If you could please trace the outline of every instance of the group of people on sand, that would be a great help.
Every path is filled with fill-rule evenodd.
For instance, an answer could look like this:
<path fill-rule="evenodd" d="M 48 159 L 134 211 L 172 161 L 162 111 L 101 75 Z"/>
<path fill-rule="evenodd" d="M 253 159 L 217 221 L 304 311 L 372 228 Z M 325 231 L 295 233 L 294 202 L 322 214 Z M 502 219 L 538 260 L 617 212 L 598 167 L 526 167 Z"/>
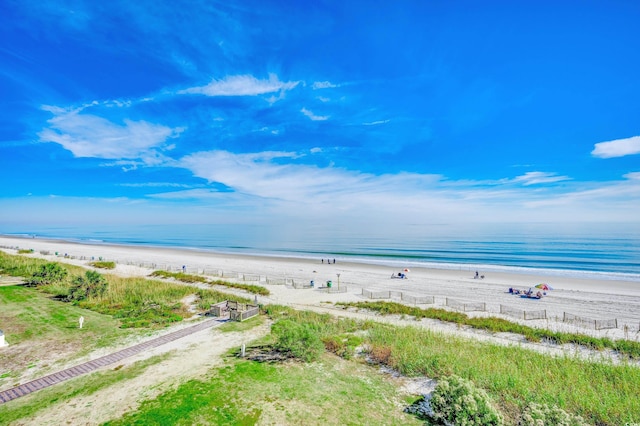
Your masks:
<path fill-rule="evenodd" d="M 332 263 L 331 260 L 332 259 L 327 259 L 327 264 L 331 264 L 331 263 L 335 264 L 336 262 L 336 261 L 334 258 Z M 321 259 L 321 263 L 325 264 L 324 263 L 324 259 L 325 258 Z"/>
<path fill-rule="evenodd" d="M 521 297 L 534 298 L 540 299 L 544 296 L 543 292 L 539 291 L 538 291 L 534 294 L 532 287 L 527 290 L 521 290 L 514 288 L 509 288 L 508 293 L 516 295 L 520 295 Z"/>

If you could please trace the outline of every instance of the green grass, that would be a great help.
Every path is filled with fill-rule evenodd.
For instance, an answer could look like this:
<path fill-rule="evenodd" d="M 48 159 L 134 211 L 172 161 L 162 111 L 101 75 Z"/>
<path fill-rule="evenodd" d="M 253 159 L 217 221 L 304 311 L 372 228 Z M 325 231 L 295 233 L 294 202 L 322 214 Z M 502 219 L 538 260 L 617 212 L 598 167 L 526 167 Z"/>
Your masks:
<path fill-rule="evenodd" d="M 18 252 L 18 254 L 30 254 L 34 252 L 33 249 L 19 249 Z"/>
<path fill-rule="evenodd" d="M 153 400 L 144 402 L 137 412 L 127 414 L 123 418 L 106 423 L 106 425 L 181 425 L 204 424 L 227 425 L 279 424 L 330 425 L 358 425 L 362 424 L 391 425 L 419 425 L 424 424 L 412 416 L 402 412 L 399 402 L 403 402 L 393 385 L 381 375 L 368 367 L 344 361 L 326 354 L 319 362 L 308 365 L 297 363 L 273 364 L 234 359 L 229 359 L 227 366 L 213 371 L 210 378 L 203 380 L 191 380 Z"/>
<path fill-rule="evenodd" d="M 616 366 L 606 362 L 589 362 L 569 357 L 555 358 L 516 347 L 504 347 L 461 339 L 413 327 L 391 327 L 383 325 L 376 325 L 370 329 L 369 337 L 373 354 L 404 374 L 438 378 L 452 373 L 471 380 L 477 385 L 485 389 L 494 399 L 501 402 L 501 408 L 507 413 L 517 413 L 529 401 L 559 406 L 569 412 L 580 415 L 594 424 L 622 424 L 640 421 L 640 400 L 635 396 L 640 394 L 640 370 L 637 366 L 627 365 Z"/>
<path fill-rule="evenodd" d="M 423 309 L 392 302 L 356 302 L 354 303 L 336 303 L 342 306 L 370 310 L 385 315 L 406 315 L 418 318 L 429 318 L 485 330 L 492 332 L 508 332 L 522 335 L 528 340 L 534 342 L 546 341 L 557 344 L 564 344 L 571 343 L 598 350 L 607 349 L 612 349 L 632 359 L 640 359 L 640 342 L 625 340 L 612 340 L 608 338 L 598 338 L 581 334 L 557 332 L 530 327 L 495 317 L 470 317 L 463 313 L 447 311 L 443 309 L 433 308 Z"/>
<path fill-rule="evenodd" d="M 209 281 L 206 277 L 200 275 L 188 274 L 180 272 L 171 272 L 160 270 L 156 270 L 149 276 L 163 278 L 173 278 L 180 281 L 188 283 L 197 283 L 195 282 L 207 283 L 214 285 L 243 290 L 253 294 L 262 295 L 266 296 L 270 295 L 270 291 L 262 286 L 256 285 L 236 283 L 220 280 Z"/>
<path fill-rule="evenodd" d="M 210 284 L 215 285 L 238 289 L 246 291 L 252 294 L 254 294 L 266 296 L 270 295 L 270 291 L 262 286 L 256 285 L 236 283 L 229 282 L 221 280 L 210 281 Z"/>
<path fill-rule="evenodd" d="M 168 278 L 173 278 L 180 281 L 188 283 L 195 283 L 199 282 L 203 283 L 207 282 L 207 278 L 203 276 L 183 273 L 181 272 L 171 272 L 160 270 L 156 270 L 150 274 L 151 277 Z"/>
<path fill-rule="evenodd" d="M 199 300 L 199 307 L 203 310 L 209 309 L 210 305 L 226 300 L 234 300 L 245 303 L 251 303 L 248 299 L 212 290 L 202 290 L 174 283 L 140 278 L 122 278 L 111 275 L 105 275 L 107 283 L 107 291 L 102 295 L 89 298 L 77 303 L 80 307 L 104 314 L 110 315 L 120 320 L 121 327 L 126 328 L 162 327 L 181 320 L 192 315 L 180 301 L 185 297 L 195 293 Z M 0 270 L 9 275 L 29 277 L 38 272 L 42 265 L 52 263 L 40 260 L 7 254 L 0 252 Z M 86 269 L 66 264 L 55 263 L 68 271 L 67 277 L 63 280 L 50 285 L 39 286 L 38 289 L 56 296 L 63 296 L 67 295 L 74 277 L 85 274 Z"/>
<path fill-rule="evenodd" d="M 223 332 L 243 332 L 262 325 L 265 321 L 265 317 L 258 315 L 241 322 L 237 321 L 230 321 L 223 324 L 217 328 L 219 330 Z"/>
<path fill-rule="evenodd" d="M 0 290 L 0 320 L 6 340 L 11 346 L 2 350 L 0 366 L 0 385 L 4 386 L 20 375 L 28 368 L 35 367 L 42 369 L 43 374 L 57 367 L 53 365 L 47 365 L 44 360 L 50 352 L 63 354 L 62 363 L 80 357 L 98 348 L 112 346 L 129 336 L 140 332 L 127 332 L 120 328 L 119 320 L 74 305 L 53 300 L 43 293 L 33 288 L 21 286 L 2 286 Z M 82 315 L 85 319 L 83 329 L 79 329 L 78 319 Z M 27 346 L 19 345 L 28 342 Z"/>
<path fill-rule="evenodd" d="M 116 263 L 112 261 L 94 261 L 89 263 L 89 265 L 95 267 L 95 268 L 106 269 L 115 269 L 116 265 Z"/>
<path fill-rule="evenodd" d="M 167 353 L 136 362 L 129 366 L 122 368 L 112 368 L 69 380 L 60 385 L 46 388 L 24 397 L 0 405 L 0 424 L 11 424 L 20 420 L 22 425 L 32 416 L 36 414 L 41 410 L 49 408 L 55 404 L 63 404 L 78 396 L 85 396 L 90 395 L 100 390 L 120 383 L 127 380 L 144 374 L 147 368 L 168 358 L 171 354 Z"/>
<path fill-rule="evenodd" d="M 99 347 L 110 345 L 125 333 L 118 328 L 119 322 L 113 319 L 71 304 L 55 301 L 35 289 L 21 286 L 2 286 L 0 290 L 0 304 L 2 308 L 1 318 L 6 339 L 11 344 L 17 344 L 28 340 L 32 342 L 39 339 L 70 342 L 88 339 L 97 343 Z M 78 327 L 78 320 L 80 316 L 85 316 L 85 326 L 81 331 Z"/>
<path fill-rule="evenodd" d="M 610 361 L 590 362 L 571 357 L 556 358 L 517 347 L 504 347 L 450 336 L 415 327 L 398 327 L 372 322 L 359 322 L 349 319 L 338 319 L 311 312 L 295 311 L 285 307 L 267 306 L 267 311 L 274 319 L 285 318 L 305 323 L 317 331 L 327 347 L 334 344 L 335 340 L 348 341 L 354 335 L 361 338 L 369 345 L 372 358 L 409 376 L 423 376 L 437 378 L 453 374 L 472 380 L 476 385 L 486 390 L 495 401 L 499 401 L 501 410 L 514 424 L 526 403 L 533 402 L 559 406 L 569 412 L 583 416 L 593 424 L 620 424 L 640 422 L 640 400 L 636 395 L 640 394 L 640 368 L 635 365 L 613 365 Z"/>

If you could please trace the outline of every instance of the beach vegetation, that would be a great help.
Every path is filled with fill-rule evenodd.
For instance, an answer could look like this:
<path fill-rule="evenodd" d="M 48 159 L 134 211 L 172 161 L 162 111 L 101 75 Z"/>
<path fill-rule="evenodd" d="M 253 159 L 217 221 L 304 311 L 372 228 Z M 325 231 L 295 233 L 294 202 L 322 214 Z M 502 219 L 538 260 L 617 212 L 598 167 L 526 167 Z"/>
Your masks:
<path fill-rule="evenodd" d="M 476 387 L 472 382 L 455 375 L 440 378 L 431 398 L 430 403 L 433 413 L 433 418 L 439 422 L 448 422 L 455 425 L 484 426 L 500 426 L 504 424 L 504 420 L 501 414 L 492 404 L 489 397 L 485 391 Z"/>
<path fill-rule="evenodd" d="M 532 426 L 545 425 L 568 426 L 589 426 L 582 417 L 573 415 L 555 406 L 550 406 L 543 404 L 530 403 L 525 409 L 519 423 L 519 426 Z"/>
<path fill-rule="evenodd" d="M 324 346 L 322 341 L 318 332 L 311 323 L 298 322 L 293 319 L 286 318 L 276 322 L 272 327 L 271 332 L 275 338 L 274 349 L 290 357 L 299 359 L 308 362 L 317 360 L 324 351 Z"/>
<path fill-rule="evenodd" d="M 640 401 L 634 396 L 640 393 L 640 369 L 631 364 L 616 365 L 606 361 L 587 361 L 572 357 L 554 357 L 518 347 L 506 347 L 450 336 L 413 326 L 400 327 L 368 321 L 341 319 L 307 311 L 297 311 L 287 307 L 268 305 L 264 309 L 274 321 L 294 321 L 309 324 L 308 329 L 317 332 L 329 352 L 346 334 L 362 340 L 357 353 L 362 353 L 364 357 L 353 357 L 370 363 L 381 364 L 409 377 L 427 377 L 439 380 L 454 375 L 464 378 L 486 393 L 507 424 L 517 424 L 524 410 L 530 403 L 543 404 L 564 410 L 574 416 L 581 416 L 591 424 L 622 424 L 639 420 L 635 414 L 640 412 Z"/>
<path fill-rule="evenodd" d="M 33 286 L 38 286 L 50 284 L 58 284 L 64 281 L 68 274 L 68 270 L 58 263 L 50 262 L 40 266 L 39 269 L 27 278 L 27 284 Z"/>
<path fill-rule="evenodd" d="M 237 283 L 229 282 L 221 280 L 215 280 L 215 281 L 208 282 L 212 285 L 222 286 L 246 291 L 246 292 L 259 295 L 266 296 L 270 295 L 270 291 L 266 288 L 258 285 Z"/>
<path fill-rule="evenodd" d="M 17 253 L 20 254 L 30 254 L 34 252 L 34 250 L 32 249 L 19 249 Z"/>
<path fill-rule="evenodd" d="M 264 424 L 347 425 L 367 424 L 372 425 L 418 426 L 426 423 L 398 408 L 406 402 L 394 384 L 384 374 L 358 363 L 346 361 L 329 354 L 324 354 L 311 364 L 299 362 L 269 363 L 253 361 L 232 356 L 226 357 L 224 366 L 211 370 L 205 379 L 187 381 L 153 399 L 143 401 L 135 412 L 128 413 L 121 418 L 107 422 L 105 426 L 140 424 L 186 424 L 245 425 Z"/>
<path fill-rule="evenodd" d="M 90 298 L 100 297 L 107 291 L 108 285 L 107 281 L 103 275 L 95 271 L 86 271 L 85 276 L 77 276 L 73 279 L 69 289 L 67 298 L 68 300 L 78 302 Z"/>
<path fill-rule="evenodd" d="M 193 315 L 181 302 L 184 297 L 196 293 L 198 305 L 203 311 L 209 309 L 211 305 L 226 300 L 232 300 L 244 303 L 251 303 L 249 299 L 209 289 L 196 289 L 174 283 L 142 278 L 122 278 L 112 275 L 105 275 L 76 266 L 44 261 L 40 259 L 11 255 L 0 252 L 0 270 L 12 276 L 24 276 L 27 283 L 61 301 L 72 301 L 82 308 L 109 315 L 120 320 L 121 328 L 162 327 Z"/>
<path fill-rule="evenodd" d="M 201 275 L 189 274 L 181 272 L 173 272 L 161 270 L 156 270 L 150 274 L 151 277 L 166 278 L 172 278 L 182 282 L 189 283 L 203 283 L 207 282 L 207 278 Z"/>
<path fill-rule="evenodd" d="M 242 290 L 252 294 L 262 295 L 266 296 L 270 295 L 270 291 L 262 286 L 248 284 L 236 283 L 220 280 L 209 281 L 206 277 L 200 275 L 181 273 L 183 272 L 173 272 L 160 270 L 156 270 L 150 274 L 151 277 L 166 278 L 172 278 L 185 283 L 207 283 L 211 285 L 222 286 Z"/>
<path fill-rule="evenodd" d="M 112 261 L 94 261 L 89 263 L 90 266 L 101 269 L 115 269 L 116 265 L 116 263 Z"/>
<path fill-rule="evenodd" d="M 538 328 L 531 327 L 495 317 L 470 317 L 464 313 L 448 311 L 440 308 L 430 308 L 424 309 L 417 307 L 409 306 L 394 302 L 340 302 L 336 305 L 347 307 L 352 307 L 369 310 L 384 315 L 403 315 L 412 316 L 417 319 L 428 318 L 484 330 L 495 333 L 504 332 L 519 334 L 531 342 L 538 342 L 545 341 L 556 344 L 573 344 L 596 350 L 611 349 L 632 359 L 640 359 L 640 342 L 625 340 L 614 340 L 604 337 L 595 337 L 582 334 L 559 332 Z"/>

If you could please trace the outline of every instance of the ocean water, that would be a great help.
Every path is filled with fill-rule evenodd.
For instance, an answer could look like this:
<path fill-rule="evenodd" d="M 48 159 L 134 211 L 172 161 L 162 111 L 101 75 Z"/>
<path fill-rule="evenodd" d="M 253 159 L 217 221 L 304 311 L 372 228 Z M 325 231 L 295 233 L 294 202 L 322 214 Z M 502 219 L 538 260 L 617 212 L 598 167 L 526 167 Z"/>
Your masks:
<path fill-rule="evenodd" d="M 499 224 L 483 225 L 438 224 L 405 226 L 396 230 L 391 227 L 360 230 L 347 227 L 339 229 L 316 226 L 305 227 L 287 226 L 274 227 L 255 225 L 226 225 L 116 226 L 95 228 L 69 227 L 33 227 L 17 230 L 0 228 L 0 234 L 52 238 L 96 244 L 109 243 L 131 245 L 177 247 L 222 252 L 310 258 L 328 258 L 403 267 L 422 266 L 437 268 L 528 273 L 636 281 L 640 283 L 640 224 L 573 224 L 553 225 L 545 224 L 509 225 Z"/>

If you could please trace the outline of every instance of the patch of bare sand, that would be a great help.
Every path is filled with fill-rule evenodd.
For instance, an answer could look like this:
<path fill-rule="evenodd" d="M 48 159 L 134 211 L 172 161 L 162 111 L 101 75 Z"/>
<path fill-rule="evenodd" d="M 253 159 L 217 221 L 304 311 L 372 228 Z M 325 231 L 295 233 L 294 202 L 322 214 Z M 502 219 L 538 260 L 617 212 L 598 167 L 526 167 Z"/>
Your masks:
<path fill-rule="evenodd" d="M 90 395 L 81 395 L 42 410 L 31 417 L 20 420 L 16 425 L 58 425 L 62 424 L 83 425 L 97 425 L 119 417 L 128 412 L 136 410 L 142 401 L 155 398 L 162 393 L 188 380 L 204 377 L 211 368 L 222 364 L 222 355 L 229 350 L 269 334 L 270 323 L 265 324 L 243 332 L 222 332 L 216 328 L 204 330 L 126 359 L 115 365 L 110 366 L 106 369 L 122 368 L 141 360 L 165 353 L 170 353 L 169 358 L 147 368 L 143 374 L 137 377 L 119 382 L 112 386 L 100 390 Z M 91 374 L 74 380 L 91 380 Z"/>

